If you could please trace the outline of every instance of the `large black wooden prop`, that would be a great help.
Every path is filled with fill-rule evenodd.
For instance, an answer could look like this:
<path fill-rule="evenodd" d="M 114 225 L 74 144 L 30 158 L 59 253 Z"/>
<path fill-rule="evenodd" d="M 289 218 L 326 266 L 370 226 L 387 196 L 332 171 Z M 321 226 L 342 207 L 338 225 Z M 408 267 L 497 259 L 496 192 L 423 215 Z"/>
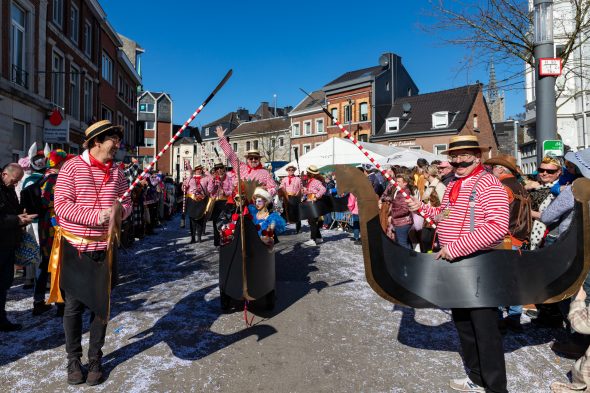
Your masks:
<path fill-rule="evenodd" d="M 208 197 L 206 197 L 200 201 L 196 201 L 191 198 L 187 198 L 186 208 L 186 212 L 189 217 L 197 220 L 202 218 L 205 213 L 208 201 Z"/>
<path fill-rule="evenodd" d="M 588 273 L 590 262 L 586 248 L 589 244 L 589 226 L 588 201 L 590 197 L 590 180 L 581 178 L 574 185 L 574 193 L 577 199 L 574 218 L 568 231 L 554 244 L 545 248 L 533 251 L 492 250 L 454 261 L 435 260 L 432 254 L 421 254 L 401 247 L 387 237 L 380 226 L 375 194 L 365 176 L 354 176 L 360 172 L 339 167 L 336 173 L 339 180 L 339 189 L 353 192 L 358 197 L 366 277 L 372 288 L 381 296 L 393 302 L 417 308 L 435 307 L 448 308 L 487 307 L 515 304 L 527 304 L 559 301 L 575 294 Z"/>

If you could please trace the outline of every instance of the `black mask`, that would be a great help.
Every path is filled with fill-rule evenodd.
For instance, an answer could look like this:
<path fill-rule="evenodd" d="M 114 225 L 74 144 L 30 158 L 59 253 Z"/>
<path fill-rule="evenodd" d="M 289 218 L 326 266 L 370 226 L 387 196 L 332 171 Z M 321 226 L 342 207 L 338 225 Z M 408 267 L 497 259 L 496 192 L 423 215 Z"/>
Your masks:
<path fill-rule="evenodd" d="M 465 168 L 469 167 L 474 164 L 475 161 L 472 161 L 468 162 L 451 162 L 450 164 L 455 168 Z"/>

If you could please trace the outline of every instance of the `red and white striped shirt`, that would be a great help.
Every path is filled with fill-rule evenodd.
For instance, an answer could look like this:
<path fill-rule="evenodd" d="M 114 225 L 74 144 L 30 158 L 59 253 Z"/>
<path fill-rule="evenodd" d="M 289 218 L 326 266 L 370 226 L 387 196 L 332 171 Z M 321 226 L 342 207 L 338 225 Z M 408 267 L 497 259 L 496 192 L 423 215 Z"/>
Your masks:
<path fill-rule="evenodd" d="M 462 182 L 458 197 L 454 205 L 449 204 L 449 195 L 455 182 L 451 182 L 447 187 L 440 207 L 433 207 L 422 203 L 422 208 L 428 216 L 433 217 L 437 215 L 447 208 L 450 209 L 450 216 L 437 223 L 437 232 L 441 246 L 446 244 L 449 254 L 454 258 L 469 255 L 479 250 L 491 249 L 501 243 L 504 237 L 508 233 L 509 217 L 509 211 L 507 194 L 499 180 L 491 174 L 485 173 L 480 178 L 479 174 L 469 177 Z M 475 186 L 476 191 L 474 213 L 474 230 L 470 233 L 470 213 L 469 200 Z"/>
<path fill-rule="evenodd" d="M 277 185 L 269 171 L 263 168 L 252 168 L 248 165 L 239 161 L 237 156 L 225 137 L 221 137 L 218 142 L 225 155 L 231 163 L 233 168 L 237 170 L 239 163 L 240 175 L 242 180 L 253 180 L 259 183 L 273 196 L 277 193 Z"/>
<path fill-rule="evenodd" d="M 58 224 L 65 230 L 75 235 L 85 237 L 99 237 L 105 235 L 108 231 L 108 223 L 98 225 L 100 211 L 112 207 L 114 201 L 126 192 L 128 185 L 127 180 L 122 170 L 115 166 L 111 167 L 108 180 L 104 182 L 105 174 L 100 168 L 91 165 L 87 149 L 83 154 L 67 161 L 60 170 L 55 187 L 54 202 L 55 212 L 58 218 Z M 94 242 L 87 245 L 71 243 L 81 252 L 104 250 L 107 246 L 107 242 Z M 127 196 L 122 202 L 124 218 L 128 216 L 132 210 L 131 198 Z"/>
<path fill-rule="evenodd" d="M 190 194 L 207 196 L 208 184 L 211 178 L 208 176 L 198 176 L 194 175 L 189 181 L 188 184 L 188 189 L 187 193 Z"/>
<path fill-rule="evenodd" d="M 308 182 L 307 186 L 303 188 L 303 193 L 306 194 L 314 194 L 316 198 L 317 199 L 321 198 L 325 193 L 326 192 L 326 188 L 320 180 L 313 178 Z"/>
<path fill-rule="evenodd" d="M 287 176 L 281 180 L 280 187 L 284 189 L 289 195 L 296 195 L 300 193 L 302 188 L 301 179 L 297 176 Z"/>
<path fill-rule="evenodd" d="M 217 176 L 212 177 L 208 184 L 208 191 L 209 195 L 216 197 L 227 197 L 232 196 L 234 188 L 234 179 L 230 176 L 225 175 L 222 179 Z"/>

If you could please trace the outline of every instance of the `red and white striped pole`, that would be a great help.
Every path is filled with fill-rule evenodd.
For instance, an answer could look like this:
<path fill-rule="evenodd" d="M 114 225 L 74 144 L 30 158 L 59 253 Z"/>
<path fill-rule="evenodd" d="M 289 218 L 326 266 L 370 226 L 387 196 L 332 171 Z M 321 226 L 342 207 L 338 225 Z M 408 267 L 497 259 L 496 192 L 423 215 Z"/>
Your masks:
<path fill-rule="evenodd" d="M 370 154 L 349 131 L 344 128 L 323 105 L 320 104 L 321 108 L 327 115 L 338 127 L 343 133 L 345 137 L 352 141 L 355 146 L 368 158 L 389 182 L 396 188 L 399 193 L 400 191 L 406 200 L 410 199 L 410 197 L 381 166 Z M 417 212 L 430 224 L 432 228 L 436 228 L 436 225 L 432 219 L 426 215 L 424 211 L 420 207 Z M 300 89 L 309 97 L 318 104 L 318 102 L 314 99 L 306 92 L 302 89 Z"/>
<path fill-rule="evenodd" d="M 134 181 L 123 195 L 123 196 L 118 199 L 120 203 L 125 198 L 130 195 L 131 192 L 135 187 L 146 175 L 150 171 L 154 165 L 170 147 L 180 136 L 186 128 L 202 110 L 215 95 L 223 86 L 231 76 L 234 71 L 230 69 L 222 80 L 207 98 L 189 118 L 174 136 L 169 141 L 160 152 L 156 155 L 152 161 Z"/>

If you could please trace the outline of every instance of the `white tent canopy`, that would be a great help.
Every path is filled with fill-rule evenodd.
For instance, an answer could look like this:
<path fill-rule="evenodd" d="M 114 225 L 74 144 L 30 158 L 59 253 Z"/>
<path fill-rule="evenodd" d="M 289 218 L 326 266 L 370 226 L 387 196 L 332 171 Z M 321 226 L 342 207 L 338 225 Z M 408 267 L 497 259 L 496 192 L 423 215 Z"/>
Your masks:
<path fill-rule="evenodd" d="M 375 160 L 381 165 L 388 167 L 392 165 L 396 165 L 405 166 L 410 168 L 416 166 L 416 163 L 419 158 L 423 158 L 430 163 L 434 160 L 447 161 L 447 156 L 437 155 L 421 149 L 416 149 L 396 148 L 399 150 L 394 153 L 380 159 Z"/>
<path fill-rule="evenodd" d="M 336 137 L 332 137 L 307 153 L 299 157 L 299 170 L 305 171 L 309 165 L 314 165 L 320 168 L 328 165 L 343 164 L 370 163 L 370 161 L 350 140 Z M 363 142 L 362 146 L 371 153 L 371 156 L 378 160 L 395 153 L 400 148 L 390 147 L 385 145 Z M 275 174 L 280 177 L 287 175 L 286 168 L 291 165 L 298 166 L 294 159 L 293 161 L 275 171 Z M 300 173 L 297 169 L 296 174 Z"/>

